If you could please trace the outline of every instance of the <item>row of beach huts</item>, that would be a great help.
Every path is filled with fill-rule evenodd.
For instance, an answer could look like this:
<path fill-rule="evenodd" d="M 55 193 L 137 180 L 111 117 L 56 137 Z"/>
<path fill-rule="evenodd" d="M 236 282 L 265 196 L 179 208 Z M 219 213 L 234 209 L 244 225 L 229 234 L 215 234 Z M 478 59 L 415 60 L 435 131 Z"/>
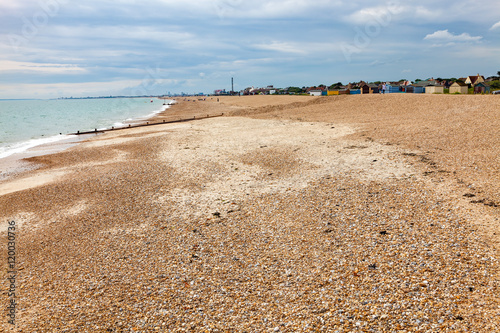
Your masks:
<path fill-rule="evenodd" d="M 473 93 L 478 94 L 489 94 L 491 91 L 491 86 L 485 81 L 484 77 L 478 74 L 477 76 L 469 76 L 466 78 L 460 78 L 454 82 L 446 81 L 440 81 L 433 79 L 415 82 L 407 81 L 379 83 L 367 83 L 363 81 L 355 83 L 350 83 L 346 86 L 335 89 L 329 89 L 325 87 L 315 88 L 310 89 L 308 93 L 313 96 L 322 96 L 352 94 L 367 94 L 390 93 L 443 94 L 446 88 L 449 94 L 469 94 L 469 88 L 473 88 Z"/>

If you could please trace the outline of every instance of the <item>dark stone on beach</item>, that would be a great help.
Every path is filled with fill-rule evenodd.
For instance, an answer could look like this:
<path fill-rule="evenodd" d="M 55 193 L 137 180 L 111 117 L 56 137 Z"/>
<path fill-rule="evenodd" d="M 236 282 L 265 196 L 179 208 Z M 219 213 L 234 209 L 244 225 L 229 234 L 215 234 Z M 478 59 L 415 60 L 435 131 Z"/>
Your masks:
<path fill-rule="evenodd" d="M 467 198 L 474 197 L 477 195 L 471 193 L 467 193 L 462 196 L 467 197 L 469 197 Z"/>
<path fill-rule="evenodd" d="M 377 268 L 376 263 L 372 264 L 371 264 L 367 267 L 370 269 L 376 269 Z"/>
<path fill-rule="evenodd" d="M 483 199 L 479 199 L 481 200 L 475 200 L 469 201 L 472 203 L 485 203 L 485 200 Z"/>
<path fill-rule="evenodd" d="M 384 230 L 385 231 L 380 231 L 380 235 L 387 235 L 388 233 L 388 232 Z"/>
<path fill-rule="evenodd" d="M 212 214 L 212 215 L 218 218 L 220 218 L 221 215 L 220 212 L 215 212 L 213 213 Z"/>

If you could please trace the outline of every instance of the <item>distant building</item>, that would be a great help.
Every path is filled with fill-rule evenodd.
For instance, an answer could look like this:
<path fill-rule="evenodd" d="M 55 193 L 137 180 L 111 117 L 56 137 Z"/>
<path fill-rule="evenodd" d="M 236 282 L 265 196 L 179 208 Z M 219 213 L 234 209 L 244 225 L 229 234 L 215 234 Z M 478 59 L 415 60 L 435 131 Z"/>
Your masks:
<path fill-rule="evenodd" d="M 482 76 L 478 74 L 476 75 L 478 76 L 469 76 L 465 79 L 464 83 L 468 84 L 469 85 L 474 86 L 479 83 L 484 82 L 485 82 L 485 78 Z"/>
<path fill-rule="evenodd" d="M 461 94 L 468 94 L 468 85 L 459 81 L 456 81 L 450 86 L 449 91 L 450 94 L 460 93 Z"/>
<path fill-rule="evenodd" d="M 474 93 L 477 94 L 489 94 L 491 91 L 491 86 L 486 82 L 478 82 L 474 87 Z"/>
<path fill-rule="evenodd" d="M 220 90 L 215 90 L 214 93 L 214 95 L 220 96 L 223 95 L 228 95 L 229 93 L 224 90 L 226 89 L 218 89 Z"/>

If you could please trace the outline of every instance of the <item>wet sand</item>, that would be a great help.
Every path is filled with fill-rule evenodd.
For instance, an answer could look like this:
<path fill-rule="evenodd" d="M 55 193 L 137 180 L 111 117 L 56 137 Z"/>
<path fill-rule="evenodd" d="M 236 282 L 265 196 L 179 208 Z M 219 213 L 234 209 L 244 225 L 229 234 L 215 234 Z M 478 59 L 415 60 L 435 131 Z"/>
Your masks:
<path fill-rule="evenodd" d="M 28 159 L 41 167 L 0 184 L 0 230 L 3 236 L 1 255 L 7 257 L 6 221 L 15 221 L 18 229 L 16 291 L 18 298 L 15 329 L 25 331 L 111 332 L 254 331 L 258 332 L 361 331 L 393 332 L 397 331 L 466 332 L 494 331 L 500 324 L 498 240 L 500 221 L 498 169 L 500 113 L 496 96 L 375 96 L 328 97 L 278 96 L 228 97 L 182 102 L 156 118 L 225 113 L 225 117 L 109 132 L 62 152 Z M 12 329 L 5 316 L 0 324 L 3 330 Z M 2 305 L 10 301 L 4 288 Z"/>

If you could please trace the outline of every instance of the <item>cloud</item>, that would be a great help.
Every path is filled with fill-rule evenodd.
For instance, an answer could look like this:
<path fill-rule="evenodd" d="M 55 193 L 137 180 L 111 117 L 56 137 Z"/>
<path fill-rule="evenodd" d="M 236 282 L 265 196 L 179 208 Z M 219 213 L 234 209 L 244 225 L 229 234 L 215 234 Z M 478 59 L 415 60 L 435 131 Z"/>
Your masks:
<path fill-rule="evenodd" d="M 8 60 L 0 60 L 0 72 L 11 71 L 32 73 L 36 72 L 40 73 L 57 74 L 81 74 L 86 72 L 86 70 L 75 65 L 69 64 L 59 64 L 45 63 L 23 62 Z"/>
<path fill-rule="evenodd" d="M 121 81 L 101 82 L 66 83 L 60 83 L 14 84 L 0 84 L 0 89 L 1 93 L 0 98 L 26 98 L 26 92 L 31 92 L 29 96 L 36 98 L 55 98 L 63 96 L 88 96 L 111 95 L 118 95 L 124 90 L 134 86 L 139 86 L 142 82 L 139 80 L 125 80 Z"/>
<path fill-rule="evenodd" d="M 431 34 L 426 35 L 424 39 L 425 40 L 436 40 L 442 42 L 477 42 L 479 41 L 484 37 L 480 36 L 471 36 L 471 35 L 467 33 L 463 33 L 459 35 L 455 35 L 451 33 L 446 29 L 447 30 L 439 30 Z"/>
<path fill-rule="evenodd" d="M 361 9 L 347 16 L 347 22 L 362 25 L 366 24 L 370 22 L 376 22 L 383 26 L 387 26 L 396 18 L 400 19 L 401 15 L 405 9 L 398 4 L 389 4 L 385 6 L 369 7 Z"/>
<path fill-rule="evenodd" d="M 445 2 L 440 2 L 425 0 L 416 4 L 409 1 L 395 0 L 378 2 L 375 6 L 373 1 L 352 1 L 345 2 L 338 8 L 334 10 L 338 17 L 348 24 L 352 24 L 363 25 L 375 19 L 387 21 L 386 17 L 391 17 L 391 23 L 397 22 L 414 23 L 428 23 L 435 24 L 436 22 L 453 24 L 459 22 L 477 24 L 476 17 L 481 17 L 483 22 L 489 22 L 489 20 L 498 20 L 498 13 L 500 9 L 500 4 L 498 1 L 481 4 L 479 7 L 476 3 L 469 0 L 456 0 L 452 6 Z"/>
<path fill-rule="evenodd" d="M 488 30 L 494 30 L 500 28 L 500 21 L 496 23 Z"/>
<path fill-rule="evenodd" d="M 305 49 L 302 47 L 300 45 L 286 42 L 276 42 L 276 41 L 269 44 L 258 44 L 253 46 L 259 49 L 275 51 L 287 53 L 303 54 L 307 53 Z"/>
<path fill-rule="evenodd" d="M 442 15 L 442 10 L 439 9 L 435 7 L 431 8 L 426 8 L 422 6 L 416 6 L 418 7 L 412 9 L 414 12 L 415 17 L 419 19 L 431 21 L 440 18 Z"/>
<path fill-rule="evenodd" d="M 255 0 L 251 3 L 244 0 L 199 0 L 188 4 L 177 0 L 150 0 L 147 5 L 136 0 L 120 0 L 112 1 L 92 0 L 76 3 L 65 0 L 0 0 L 0 37 L 0 83 L 18 89 L 0 90 L 0 95 L 23 94 L 39 90 L 39 95 L 53 96 L 52 91 L 61 91 L 61 95 L 74 94 L 92 94 L 100 95 L 120 93 L 126 81 L 153 78 L 157 86 L 163 86 L 170 91 L 194 90 L 207 92 L 219 87 L 226 87 L 233 74 L 241 85 L 299 85 L 324 83 L 361 77 L 374 80 L 392 76 L 398 79 L 402 70 L 411 68 L 416 76 L 433 76 L 432 71 L 447 68 L 450 76 L 459 76 L 455 69 L 464 66 L 462 57 L 458 66 L 449 59 L 443 60 L 443 53 L 458 54 L 463 44 L 474 44 L 473 53 L 481 48 L 481 63 L 471 63 L 473 72 L 482 71 L 474 68 L 496 61 L 498 50 L 493 36 L 500 30 L 499 17 L 500 1 L 490 1 L 479 5 L 469 0 L 456 0 L 453 5 L 427 0 L 416 3 L 400 0 L 374 1 L 362 0 L 343 1 L 339 0 Z M 354 60 L 350 66 L 346 61 L 343 45 L 348 46 Z M 19 45 L 14 50 L 10 36 L 19 36 Z M 431 47 L 446 47 L 446 51 L 430 52 Z M 64 82 L 73 83 L 66 91 Z M 48 3 L 53 4 L 50 11 L 46 9 Z M 496 33 L 483 33 L 489 28 Z M 35 84 L 25 89 L 27 83 Z M 423 41 L 427 48 L 420 47 Z"/>

